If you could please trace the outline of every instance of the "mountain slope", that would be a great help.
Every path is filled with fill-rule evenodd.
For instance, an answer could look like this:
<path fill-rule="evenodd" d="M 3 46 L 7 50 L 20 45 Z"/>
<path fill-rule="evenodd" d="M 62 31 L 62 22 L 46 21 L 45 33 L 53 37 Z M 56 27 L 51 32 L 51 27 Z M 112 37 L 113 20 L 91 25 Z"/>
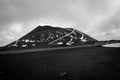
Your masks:
<path fill-rule="evenodd" d="M 39 26 L 37 27 L 33 30 L 24 36 L 10 44 L 5 47 L 50 47 L 63 45 L 66 46 L 71 46 L 82 45 L 95 44 L 93 43 L 97 42 L 97 40 L 84 33 L 72 28 L 62 28 L 58 27 L 46 26 Z"/>

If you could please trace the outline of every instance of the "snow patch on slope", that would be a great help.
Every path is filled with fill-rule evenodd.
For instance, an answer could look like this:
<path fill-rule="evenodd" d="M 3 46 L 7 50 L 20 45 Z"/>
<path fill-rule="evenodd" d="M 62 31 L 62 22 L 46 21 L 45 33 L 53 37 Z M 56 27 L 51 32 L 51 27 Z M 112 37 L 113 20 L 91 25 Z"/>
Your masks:
<path fill-rule="evenodd" d="M 120 43 L 115 43 L 111 44 L 103 45 L 103 47 L 120 47 Z"/>

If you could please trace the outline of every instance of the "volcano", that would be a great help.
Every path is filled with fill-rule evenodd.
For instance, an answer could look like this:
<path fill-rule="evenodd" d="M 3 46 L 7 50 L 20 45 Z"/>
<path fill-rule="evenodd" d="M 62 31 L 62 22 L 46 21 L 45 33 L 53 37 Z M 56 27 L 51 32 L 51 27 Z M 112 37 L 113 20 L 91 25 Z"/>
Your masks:
<path fill-rule="evenodd" d="M 40 48 L 45 47 L 54 47 L 58 46 L 56 47 L 63 46 L 76 46 L 80 45 L 80 46 L 84 45 L 88 45 L 93 44 L 97 42 L 97 40 L 86 34 L 82 32 L 72 28 L 68 28 L 54 27 L 47 25 L 45 26 L 38 26 L 33 30 L 24 36 L 17 40 L 7 45 L 6 47 L 13 47 L 17 48 L 24 47 L 42 47 Z"/>

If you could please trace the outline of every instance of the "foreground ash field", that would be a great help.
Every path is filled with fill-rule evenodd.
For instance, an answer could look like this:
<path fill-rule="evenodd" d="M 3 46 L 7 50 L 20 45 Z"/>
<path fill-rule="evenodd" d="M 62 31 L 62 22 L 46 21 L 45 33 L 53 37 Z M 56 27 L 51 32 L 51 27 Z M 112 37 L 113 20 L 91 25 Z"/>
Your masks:
<path fill-rule="evenodd" d="M 103 47 L 108 44 L 119 43 L 120 41 L 118 40 L 103 41 L 99 41 L 84 33 L 74 29 L 70 28 L 62 28 L 47 26 L 38 26 L 37 28 L 32 31 L 21 38 L 5 46 L 0 48 L 0 80 L 115 80 L 120 79 L 120 47 Z"/>
<path fill-rule="evenodd" d="M 86 48 L 77 48 L 54 50 L 31 52 L 18 53 L 10 54 L 5 54 L 0 55 L 0 79 L 3 80 L 91 80 L 89 79 L 96 80 L 115 80 L 120 79 L 120 48 L 111 48 L 93 47 L 91 47 Z"/>

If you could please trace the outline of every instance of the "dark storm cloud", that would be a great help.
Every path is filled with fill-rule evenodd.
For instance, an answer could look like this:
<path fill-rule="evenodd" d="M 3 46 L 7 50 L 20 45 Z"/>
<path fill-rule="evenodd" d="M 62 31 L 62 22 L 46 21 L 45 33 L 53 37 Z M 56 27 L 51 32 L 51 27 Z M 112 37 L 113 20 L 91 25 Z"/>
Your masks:
<path fill-rule="evenodd" d="M 31 30 L 37 26 L 35 25 L 44 24 L 48 24 L 58 26 L 68 27 L 72 27 L 80 30 L 89 34 L 98 39 L 110 39 L 114 38 L 118 39 L 119 38 L 119 34 L 118 30 L 120 29 L 119 24 L 119 14 L 117 14 L 119 11 L 120 5 L 120 1 L 118 0 L 0 0 L 0 45 L 4 45 L 13 41 L 22 36 Z"/>

